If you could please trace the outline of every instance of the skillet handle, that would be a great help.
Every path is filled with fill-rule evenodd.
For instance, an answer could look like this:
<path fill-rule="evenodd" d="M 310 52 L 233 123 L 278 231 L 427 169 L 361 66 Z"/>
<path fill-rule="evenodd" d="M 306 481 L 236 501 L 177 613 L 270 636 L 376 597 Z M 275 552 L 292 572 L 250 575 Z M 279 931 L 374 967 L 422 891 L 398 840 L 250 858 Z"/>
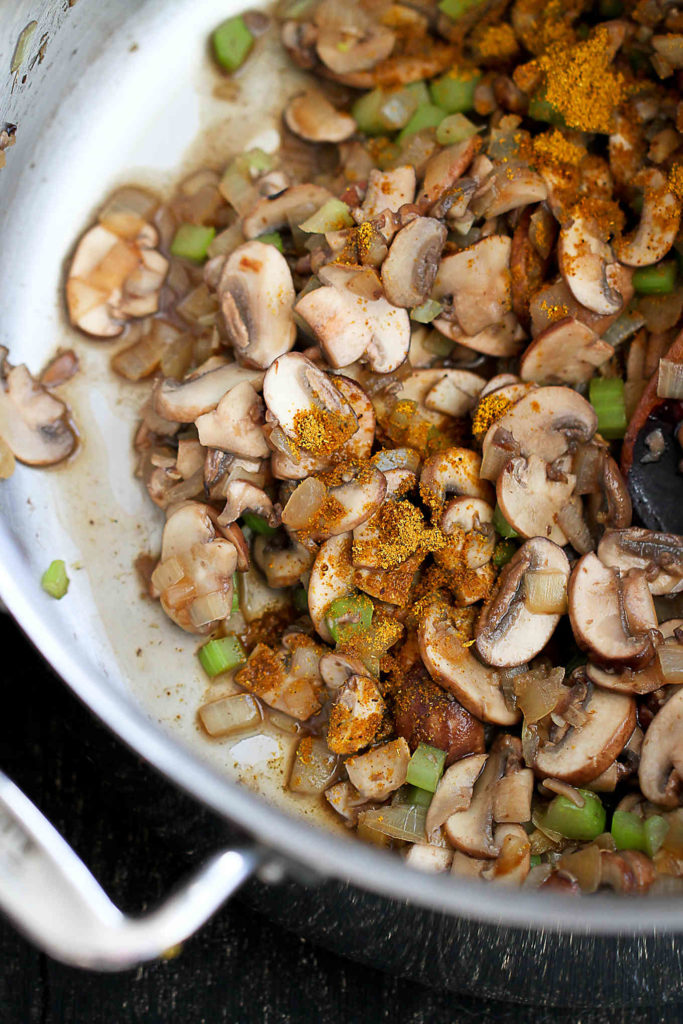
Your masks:
<path fill-rule="evenodd" d="M 258 847 L 225 851 L 212 857 L 157 908 L 137 918 L 127 917 L 113 904 L 80 859 L 50 823 L 7 776 L 0 772 L 0 908 L 26 937 L 52 957 L 68 965 L 103 971 L 121 971 L 156 958 L 195 932 L 262 864 L 266 855 Z"/>

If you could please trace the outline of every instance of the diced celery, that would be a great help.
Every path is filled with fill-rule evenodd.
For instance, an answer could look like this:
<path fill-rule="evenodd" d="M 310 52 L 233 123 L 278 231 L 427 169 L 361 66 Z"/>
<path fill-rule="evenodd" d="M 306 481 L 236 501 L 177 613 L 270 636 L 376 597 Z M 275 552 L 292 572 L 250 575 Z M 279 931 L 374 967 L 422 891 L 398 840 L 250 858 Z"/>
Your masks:
<path fill-rule="evenodd" d="M 437 127 L 446 116 L 446 112 L 439 107 L 430 103 L 426 103 L 419 106 L 399 135 L 397 141 L 401 144 L 412 135 L 421 130 L 432 127 Z"/>
<path fill-rule="evenodd" d="M 466 69 L 460 70 L 454 69 L 435 79 L 430 84 L 431 101 L 440 108 L 449 114 L 460 113 L 473 109 L 475 89 L 481 80 L 481 74 L 477 71 Z"/>
<path fill-rule="evenodd" d="M 354 596 L 338 598 L 331 602 L 326 614 L 326 621 L 331 634 L 336 643 L 343 643 L 356 635 L 369 629 L 372 622 L 374 607 L 369 597 L 361 592 Z"/>
<path fill-rule="evenodd" d="M 559 127 L 565 126 L 565 122 L 564 118 L 560 113 L 545 97 L 544 93 L 538 93 L 530 98 L 528 109 L 528 116 L 535 120 L 544 121 Z"/>
<path fill-rule="evenodd" d="M 517 546 L 512 538 L 507 538 L 500 541 L 495 545 L 492 561 L 495 567 L 500 569 L 509 562 L 517 550 Z"/>
<path fill-rule="evenodd" d="M 480 6 L 484 6 L 485 0 L 441 0 L 438 6 L 441 11 L 454 21 L 457 21 L 473 8 Z"/>
<path fill-rule="evenodd" d="M 478 133 L 479 129 L 476 125 L 461 113 L 455 113 L 448 116 L 437 126 L 436 135 L 436 140 L 440 145 L 447 146 L 462 142 Z"/>
<path fill-rule="evenodd" d="M 633 274 L 632 282 L 636 293 L 644 295 L 658 295 L 669 294 L 674 290 L 677 274 L 677 262 L 673 260 L 667 260 L 651 266 L 637 268 Z"/>
<path fill-rule="evenodd" d="M 432 299 L 428 299 L 420 305 L 413 308 L 410 312 L 410 317 L 413 321 L 424 324 L 432 322 L 435 318 L 439 316 L 443 309 L 443 305 L 437 301 Z"/>
<path fill-rule="evenodd" d="M 70 581 L 66 572 L 65 563 L 62 559 L 53 560 L 48 568 L 43 574 L 41 580 L 41 585 L 44 591 L 56 599 L 61 599 L 67 592 Z"/>
<path fill-rule="evenodd" d="M 514 538 L 520 536 L 515 529 L 508 523 L 498 505 L 496 504 L 493 517 L 493 526 L 497 533 L 502 537 L 508 539 Z"/>
<path fill-rule="evenodd" d="M 249 511 L 245 511 L 241 516 L 243 523 L 256 533 L 266 536 L 272 536 L 277 532 L 277 528 L 270 526 L 264 517 Z"/>
<path fill-rule="evenodd" d="M 607 440 L 622 438 L 626 431 L 627 421 L 624 398 L 624 382 L 619 378 L 592 378 L 589 384 L 589 399 L 595 410 L 598 420 L 597 430 Z"/>
<path fill-rule="evenodd" d="M 543 826 L 567 838 L 577 840 L 593 840 L 604 831 L 606 819 L 606 812 L 598 796 L 594 793 L 588 790 L 579 789 L 578 791 L 584 799 L 584 805 L 580 807 L 567 797 L 559 795 L 554 798 L 549 805 L 543 819 Z"/>
<path fill-rule="evenodd" d="M 203 262 L 206 258 L 209 246 L 215 235 L 215 228 L 187 223 L 183 223 L 178 228 L 171 244 L 171 254 L 177 257 L 195 262 Z"/>
<path fill-rule="evenodd" d="M 446 751 L 424 743 L 420 743 L 412 756 L 408 766 L 406 778 L 407 783 L 420 789 L 433 793 L 443 772 L 446 756 Z"/>
<path fill-rule="evenodd" d="M 611 833 L 617 850 L 633 850 L 644 851 L 645 843 L 643 820 L 637 815 L 628 811 L 616 810 L 612 816 Z"/>
<path fill-rule="evenodd" d="M 212 40 L 215 57 L 220 65 L 229 72 L 234 72 L 242 65 L 253 45 L 254 39 L 241 14 L 228 19 L 216 28 L 212 34 Z"/>
<path fill-rule="evenodd" d="M 246 661 L 246 654 L 239 638 L 232 635 L 221 638 L 210 640 L 198 650 L 198 656 L 202 666 L 209 676 L 213 677 L 223 672 L 231 670 Z"/>
<path fill-rule="evenodd" d="M 655 815 L 645 820 L 644 825 L 644 851 L 648 856 L 653 857 L 660 849 L 669 830 L 669 824 L 663 816 L 659 815 Z"/>
<path fill-rule="evenodd" d="M 258 236 L 257 240 L 265 244 L 270 244 L 274 246 L 282 253 L 284 250 L 282 238 L 279 232 L 275 231 Z"/>
<path fill-rule="evenodd" d="M 314 213 L 299 225 L 300 230 L 307 233 L 320 234 L 353 226 L 355 222 L 352 217 L 348 205 L 339 199 L 332 198 L 327 201 Z"/>

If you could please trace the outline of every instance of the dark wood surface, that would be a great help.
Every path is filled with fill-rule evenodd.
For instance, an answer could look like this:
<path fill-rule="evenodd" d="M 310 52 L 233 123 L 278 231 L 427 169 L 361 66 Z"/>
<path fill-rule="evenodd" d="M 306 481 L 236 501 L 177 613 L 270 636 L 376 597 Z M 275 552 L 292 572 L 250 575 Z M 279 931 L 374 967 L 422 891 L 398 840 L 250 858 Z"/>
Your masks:
<path fill-rule="evenodd" d="M 182 1022 L 186 1024 L 300 1024 L 319 1021 L 325 1024 L 480 1022 L 543 1024 L 570 1022 L 585 1024 L 651 1024 L 683 1020 L 683 1013 L 675 1008 L 600 1012 L 538 1010 L 428 990 L 418 984 L 346 960 L 292 934 L 237 900 L 224 908 L 173 960 L 156 962 L 120 975 L 90 974 L 67 968 L 38 953 L 0 918 L 0 1024 L 139 1024 Z M 3 708 L 0 730 L 0 766 L 19 784 L 64 835 L 122 909 L 135 913 L 153 904 L 225 839 L 225 825 L 168 784 L 99 725 L 50 671 L 6 616 L 0 616 L 0 640 L 4 651 Z M 586 964 L 586 986 L 597 966 Z"/>

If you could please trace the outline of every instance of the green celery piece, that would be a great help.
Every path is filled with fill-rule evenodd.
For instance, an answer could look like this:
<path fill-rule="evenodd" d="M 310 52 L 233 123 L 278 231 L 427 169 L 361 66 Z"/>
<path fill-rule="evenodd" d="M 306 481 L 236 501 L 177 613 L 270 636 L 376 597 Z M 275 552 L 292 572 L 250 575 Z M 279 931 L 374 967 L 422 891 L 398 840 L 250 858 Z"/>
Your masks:
<path fill-rule="evenodd" d="M 663 816 L 659 815 L 655 815 L 645 820 L 644 825 L 644 851 L 648 856 L 652 857 L 659 851 L 668 832 L 669 828 L 669 824 Z"/>
<path fill-rule="evenodd" d="M 485 5 L 485 0 L 441 0 L 438 6 L 440 10 L 450 18 L 455 21 L 460 19 L 474 7 Z"/>
<path fill-rule="evenodd" d="M 44 591 L 56 599 L 61 599 L 67 592 L 70 581 L 66 572 L 65 563 L 62 559 L 58 559 L 52 561 L 49 567 L 43 574 L 41 580 L 41 585 Z"/>
<path fill-rule="evenodd" d="M 330 231 L 351 227 L 355 224 L 348 205 L 341 200 L 333 198 L 328 200 L 314 213 L 299 225 L 299 229 L 304 232 L 314 234 L 323 234 Z"/>
<path fill-rule="evenodd" d="M 519 536 L 516 530 L 508 523 L 498 505 L 496 504 L 492 521 L 494 528 L 499 535 L 504 538 L 509 539 L 515 538 Z"/>
<path fill-rule="evenodd" d="M 500 569 L 509 562 L 517 550 L 517 546 L 512 538 L 504 538 L 496 544 L 492 558 L 492 562 L 496 568 Z"/>
<path fill-rule="evenodd" d="M 397 140 L 400 145 L 407 140 L 410 136 L 421 130 L 432 127 L 437 127 L 446 116 L 446 112 L 439 107 L 430 103 L 426 103 L 419 106 L 399 135 Z"/>
<path fill-rule="evenodd" d="M 198 654 L 199 660 L 207 674 L 212 677 L 235 668 L 246 661 L 246 654 L 239 638 L 233 635 L 211 640 L 199 649 Z"/>
<path fill-rule="evenodd" d="M 213 49 L 217 61 L 227 72 L 234 72 L 241 66 L 248 55 L 254 43 L 254 37 L 240 14 L 228 19 L 216 28 L 212 34 Z"/>
<path fill-rule="evenodd" d="M 429 83 L 432 102 L 449 114 L 464 113 L 473 109 L 475 90 L 482 78 L 481 73 L 467 69 L 460 71 L 453 69 Z"/>
<path fill-rule="evenodd" d="M 624 437 L 627 426 L 627 421 L 624 398 L 624 382 L 619 378 L 592 378 L 589 384 L 589 399 L 594 408 L 598 418 L 598 432 L 606 439 L 611 440 Z"/>
<path fill-rule="evenodd" d="M 406 778 L 407 783 L 423 790 L 433 793 L 443 772 L 446 758 L 446 751 L 424 743 L 420 743 L 411 758 L 408 766 Z"/>
<path fill-rule="evenodd" d="M 461 113 L 455 113 L 448 116 L 437 126 L 436 135 L 436 139 L 439 144 L 445 146 L 453 145 L 461 142 L 477 134 L 479 130 L 477 126 Z"/>
<path fill-rule="evenodd" d="M 282 238 L 279 232 L 275 231 L 258 236 L 256 240 L 265 244 L 269 244 L 274 246 L 282 253 L 284 250 Z"/>
<path fill-rule="evenodd" d="M 632 282 L 636 293 L 644 295 L 660 295 L 669 294 L 674 291 L 677 275 L 677 261 L 672 259 L 663 261 L 651 266 L 637 268 L 633 274 Z"/>
<path fill-rule="evenodd" d="M 428 299 L 420 305 L 413 308 L 410 312 L 410 319 L 416 322 L 424 324 L 432 322 L 435 318 L 439 316 L 443 309 L 443 306 L 439 301 Z"/>
<path fill-rule="evenodd" d="M 209 227 L 187 223 L 183 223 L 178 228 L 171 244 L 171 254 L 177 257 L 199 263 L 206 259 L 209 246 L 216 233 L 214 227 Z"/>
<path fill-rule="evenodd" d="M 242 513 L 242 522 L 254 532 L 269 537 L 273 536 L 277 532 L 277 528 L 270 526 L 264 517 L 250 511 L 246 511 Z"/>
<path fill-rule="evenodd" d="M 612 816 L 611 833 L 617 850 L 636 850 L 644 852 L 645 846 L 644 824 L 642 819 L 632 812 L 616 810 Z"/>
<path fill-rule="evenodd" d="M 566 797 L 558 795 L 552 800 L 547 809 L 543 821 L 543 826 L 567 838 L 577 840 L 593 840 L 605 830 L 606 812 L 598 796 L 589 790 L 579 789 L 578 791 L 584 799 L 584 807 L 579 807 Z"/>
<path fill-rule="evenodd" d="M 344 643 L 360 633 L 367 631 L 371 626 L 374 608 L 372 602 L 368 596 L 361 592 L 353 596 L 338 598 L 331 602 L 326 613 L 326 621 L 335 643 Z"/>

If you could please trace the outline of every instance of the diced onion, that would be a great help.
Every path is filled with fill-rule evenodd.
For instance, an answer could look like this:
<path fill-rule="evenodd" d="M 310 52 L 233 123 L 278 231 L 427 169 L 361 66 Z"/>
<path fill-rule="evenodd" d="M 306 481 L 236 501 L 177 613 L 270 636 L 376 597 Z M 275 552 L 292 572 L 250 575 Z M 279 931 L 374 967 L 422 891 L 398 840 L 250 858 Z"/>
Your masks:
<path fill-rule="evenodd" d="M 195 627 L 200 627 L 216 620 L 222 619 L 229 615 L 232 607 L 232 595 L 222 591 L 218 591 L 196 598 L 189 607 L 190 619 Z"/>
<path fill-rule="evenodd" d="M 323 740 L 305 736 L 298 745 L 289 782 L 289 789 L 298 793 L 310 795 L 320 794 L 329 787 L 337 774 L 338 758 L 328 748 Z"/>
<path fill-rule="evenodd" d="M 200 722 L 207 733 L 213 737 L 226 736 L 247 730 L 261 721 L 260 705 L 256 698 L 248 694 L 241 694 L 212 701 L 200 707 L 198 711 Z"/>
<path fill-rule="evenodd" d="M 517 700 L 517 705 L 522 712 L 527 726 L 540 721 L 553 711 L 562 695 L 566 692 L 563 685 L 564 668 L 558 667 L 548 671 L 542 668 L 532 669 L 516 676 L 514 680 L 514 690 Z"/>
<path fill-rule="evenodd" d="M 218 311 L 218 305 L 216 296 L 211 294 L 206 284 L 202 283 L 188 294 L 176 307 L 177 311 L 188 323 L 203 326 L 212 324 Z"/>
<path fill-rule="evenodd" d="M 284 508 L 282 514 L 282 522 L 291 529 L 298 530 L 308 526 L 320 508 L 327 495 L 327 489 L 321 481 L 314 477 L 309 477 L 296 488 Z"/>
<path fill-rule="evenodd" d="M 541 613 L 564 614 L 567 609 L 567 579 L 564 573 L 544 570 L 530 570 L 524 575 L 525 604 L 532 613 Z"/>
<path fill-rule="evenodd" d="M 672 361 L 674 360 L 660 359 L 659 366 L 657 389 L 657 394 L 660 398 L 683 399 L 683 363 Z"/>
<path fill-rule="evenodd" d="M 663 678 L 667 684 L 678 684 L 683 683 L 683 645 L 674 639 L 673 642 L 668 640 L 658 646 L 657 650 L 657 654 Z"/>
<path fill-rule="evenodd" d="M 644 317 L 638 313 L 623 313 L 618 318 L 604 333 L 602 336 L 605 341 L 615 347 L 622 343 L 638 331 L 645 323 Z"/>
<path fill-rule="evenodd" d="M 177 583 L 182 579 L 185 573 L 182 565 L 177 558 L 173 557 L 159 563 L 152 574 L 151 581 L 155 588 L 160 591 L 163 591 Z"/>
<path fill-rule="evenodd" d="M 572 853 L 563 854 L 558 861 L 558 867 L 568 872 L 575 877 L 582 891 L 588 893 L 595 893 L 601 884 L 601 852 L 599 847 L 593 843 L 591 843 Z"/>
<path fill-rule="evenodd" d="M 390 806 L 384 806 L 359 813 L 359 824 L 363 825 L 365 829 L 375 831 L 394 838 L 414 842 L 424 842 L 426 838 L 425 831 L 426 808 L 416 804 L 398 804 Z"/>
<path fill-rule="evenodd" d="M 159 365 L 162 353 L 165 347 L 164 341 L 158 336 L 156 332 L 150 331 L 131 346 L 126 347 L 113 356 L 111 362 L 112 367 L 120 376 L 132 381 L 137 381 L 152 374 Z"/>

